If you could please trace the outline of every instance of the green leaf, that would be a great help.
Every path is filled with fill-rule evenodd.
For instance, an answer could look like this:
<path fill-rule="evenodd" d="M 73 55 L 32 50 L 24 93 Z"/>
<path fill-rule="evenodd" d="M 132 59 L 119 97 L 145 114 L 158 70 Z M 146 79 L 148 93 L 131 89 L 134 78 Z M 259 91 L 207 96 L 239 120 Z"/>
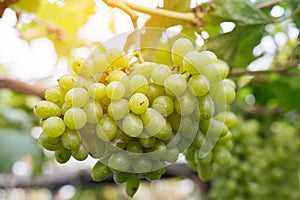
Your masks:
<path fill-rule="evenodd" d="M 213 14 L 215 16 L 223 19 L 223 21 L 233 21 L 237 23 L 239 25 L 249 25 L 266 24 L 272 21 L 266 17 L 263 12 L 251 5 L 248 0 L 226 0 L 218 1 L 220 0 L 216 0 L 212 2 L 216 8 Z"/>
<path fill-rule="evenodd" d="M 205 47 L 207 49 L 215 52 L 217 56 L 221 58 L 227 62 L 232 66 L 236 68 L 245 67 L 252 61 L 257 58 L 252 53 L 254 46 L 258 45 L 263 35 L 262 26 L 258 25 L 254 25 L 250 26 L 241 26 L 237 27 L 231 32 L 217 35 L 208 39 L 207 43 Z"/>
<path fill-rule="evenodd" d="M 32 155 L 34 159 L 35 162 L 41 162 L 42 157 L 42 153 L 40 148 L 38 147 L 37 143 L 30 135 L 30 133 L 24 132 L 20 132 L 19 130 L 15 129 L 0 129 L 0 171 L 1 173 L 10 171 L 13 163 L 21 158 L 26 155 Z"/>
<path fill-rule="evenodd" d="M 36 12 L 38 9 L 40 4 L 40 0 L 19 0 L 19 1 L 11 6 L 12 9 L 18 9 L 22 11 L 32 12 Z"/>

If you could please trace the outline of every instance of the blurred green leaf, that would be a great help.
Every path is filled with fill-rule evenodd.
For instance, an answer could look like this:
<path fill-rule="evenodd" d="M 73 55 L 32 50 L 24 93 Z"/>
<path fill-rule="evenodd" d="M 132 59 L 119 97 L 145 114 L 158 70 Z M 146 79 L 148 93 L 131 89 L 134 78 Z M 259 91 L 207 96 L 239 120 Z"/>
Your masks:
<path fill-rule="evenodd" d="M 25 110 L 16 108 L 9 107 L 1 105 L 0 106 L 0 116 L 1 122 L 0 124 L 4 126 L 4 125 L 8 127 L 13 127 L 17 128 L 21 130 L 28 130 L 32 127 L 33 123 L 33 119 Z"/>
<path fill-rule="evenodd" d="M 32 155 L 34 159 L 35 162 L 41 162 L 42 157 L 42 153 L 40 148 L 38 147 L 37 143 L 30 135 L 30 133 L 26 132 L 20 132 L 19 130 L 13 129 L 0 129 L 0 172 L 9 172 L 11 169 L 13 163 L 21 158 L 26 155 Z"/>
<path fill-rule="evenodd" d="M 229 63 L 232 67 L 236 68 L 245 67 L 252 61 L 257 58 L 252 53 L 254 47 L 259 44 L 261 39 L 263 35 L 262 26 L 260 25 L 251 25 L 246 26 L 239 26 L 235 28 L 232 32 L 221 34 L 209 38 L 205 47 L 209 50 L 215 51 L 216 55 Z"/>

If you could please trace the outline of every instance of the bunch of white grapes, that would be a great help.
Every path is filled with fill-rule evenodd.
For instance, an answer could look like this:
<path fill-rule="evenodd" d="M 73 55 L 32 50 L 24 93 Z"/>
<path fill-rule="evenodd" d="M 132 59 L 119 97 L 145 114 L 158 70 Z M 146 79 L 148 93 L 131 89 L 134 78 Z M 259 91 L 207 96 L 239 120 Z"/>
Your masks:
<path fill-rule="evenodd" d="M 192 42 L 185 38 L 180 38 L 174 42 L 170 53 L 173 61 L 173 66 L 150 62 L 131 62 L 131 56 L 126 55 L 123 51 L 115 48 L 109 49 L 104 53 L 95 52 L 88 60 L 78 59 L 72 63 L 73 74 L 67 74 L 58 79 L 58 85 L 47 89 L 45 93 L 45 100 L 39 102 L 35 108 L 35 114 L 41 118 L 41 124 L 43 131 L 38 141 L 44 148 L 55 152 L 56 160 L 60 163 L 66 163 L 71 156 L 80 161 L 85 160 L 89 154 L 99 160 L 92 169 L 92 178 L 96 181 L 100 181 L 112 174 L 116 183 L 125 183 L 127 195 L 133 196 L 138 189 L 140 178 L 151 180 L 159 179 L 164 172 L 166 164 L 175 162 L 180 153 L 185 153 L 189 165 L 192 169 L 196 169 L 202 179 L 207 180 L 212 176 L 212 164 L 216 161 L 224 165 L 230 157 L 229 151 L 232 147 L 230 129 L 235 123 L 235 115 L 229 111 L 229 105 L 235 100 L 235 86 L 234 82 L 226 78 L 230 70 L 226 63 L 218 59 L 212 51 L 195 51 Z"/>

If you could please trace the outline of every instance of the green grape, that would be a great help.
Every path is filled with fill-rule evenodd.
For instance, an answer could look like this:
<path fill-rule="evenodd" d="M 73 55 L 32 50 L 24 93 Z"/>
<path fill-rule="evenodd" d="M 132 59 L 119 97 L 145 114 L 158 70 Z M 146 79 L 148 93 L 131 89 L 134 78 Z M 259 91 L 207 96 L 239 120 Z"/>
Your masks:
<path fill-rule="evenodd" d="M 69 160 L 71 156 L 71 152 L 69 150 L 62 148 L 63 149 L 56 150 L 55 153 L 55 158 L 57 162 L 61 164 L 65 163 Z"/>
<path fill-rule="evenodd" d="M 202 145 L 205 139 L 205 137 L 203 133 L 202 133 L 200 129 L 198 129 L 197 133 L 192 143 L 192 146 L 196 148 L 200 148 Z"/>
<path fill-rule="evenodd" d="M 144 94 L 140 93 L 136 93 L 132 95 L 129 101 L 129 107 L 132 112 L 136 114 L 141 114 L 145 112 L 149 106 L 149 101 L 147 97 Z"/>
<path fill-rule="evenodd" d="M 112 49 L 108 49 L 105 54 L 108 62 L 111 67 L 120 68 L 126 68 L 129 64 L 129 59 L 122 50 L 115 48 L 110 48 Z"/>
<path fill-rule="evenodd" d="M 201 97 L 198 97 L 198 109 L 196 109 L 196 116 L 198 116 L 200 120 L 206 120 L 211 119 L 215 112 L 215 106 L 213 101 L 209 94 L 205 96 Z"/>
<path fill-rule="evenodd" d="M 183 67 L 183 58 L 188 52 L 193 50 L 193 45 L 191 41 L 189 39 L 185 38 L 178 38 L 173 44 L 171 50 L 172 54 L 171 55 L 172 60 L 174 64 L 174 65 L 178 66 Z M 184 71 L 186 70 L 182 70 L 180 71 Z"/>
<path fill-rule="evenodd" d="M 209 181 L 212 177 L 213 173 L 213 170 L 211 165 L 203 165 L 205 166 L 201 165 L 202 166 L 198 165 L 197 168 L 197 173 L 201 180 L 205 181 Z"/>
<path fill-rule="evenodd" d="M 140 115 L 145 128 L 150 135 L 152 136 L 160 132 L 163 128 L 166 122 L 166 121 L 161 114 L 152 108 L 148 108 L 146 112 L 145 112 Z"/>
<path fill-rule="evenodd" d="M 214 156 L 214 161 L 222 165 L 223 165 L 227 164 L 230 160 L 231 159 L 231 155 L 229 151 L 225 148 L 220 145 L 217 145 L 214 149 L 213 158 Z"/>
<path fill-rule="evenodd" d="M 116 100 L 112 100 L 111 102 L 108 106 L 107 110 L 108 116 L 109 116 L 115 120 L 120 120 L 124 118 L 130 111 L 129 108 L 129 104 L 128 100 L 127 100 L 123 98 Z"/>
<path fill-rule="evenodd" d="M 232 139 L 232 135 L 231 131 L 228 131 L 227 134 L 226 134 L 218 139 L 218 143 L 221 144 L 226 144 Z"/>
<path fill-rule="evenodd" d="M 202 166 L 205 165 L 210 165 L 213 161 L 214 156 L 213 158 L 213 153 L 212 151 L 210 152 L 207 154 L 205 154 L 207 155 L 203 157 L 199 156 L 201 157 L 198 156 L 202 154 L 201 153 L 195 154 L 195 160 L 197 164 Z"/>
<path fill-rule="evenodd" d="M 147 173 L 145 174 L 145 178 L 150 181 L 159 180 L 161 178 L 162 174 L 164 174 L 166 170 L 166 168 L 164 167 Z"/>
<path fill-rule="evenodd" d="M 62 111 L 61 110 L 57 105 L 49 101 L 39 101 L 34 108 L 34 114 L 43 119 L 44 119 L 55 116 L 60 116 Z"/>
<path fill-rule="evenodd" d="M 184 67 L 187 71 L 188 72 L 193 75 L 198 74 L 202 74 L 205 67 L 206 66 L 210 64 L 218 62 L 218 60 L 216 56 L 213 52 L 207 51 L 203 51 L 199 52 L 195 51 L 190 51 L 184 56 L 183 65 Z"/>
<path fill-rule="evenodd" d="M 138 157 L 133 160 L 132 167 L 135 173 L 143 173 L 150 172 L 152 169 L 152 162 L 150 158 L 144 155 Z"/>
<path fill-rule="evenodd" d="M 174 103 L 172 99 L 168 96 L 158 96 L 153 100 L 152 105 L 151 107 L 157 111 L 163 116 L 166 117 L 170 115 L 173 112 L 174 108 Z"/>
<path fill-rule="evenodd" d="M 99 138 L 104 141 L 111 141 L 116 137 L 118 129 L 117 125 L 114 120 L 109 117 L 106 115 L 104 115 L 99 122 L 96 127 L 96 133 Z"/>
<path fill-rule="evenodd" d="M 88 91 L 83 88 L 72 88 L 66 93 L 65 98 L 65 103 L 70 106 L 73 107 L 81 107 L 85 105 L 89 99 Z"/>
<path fill-rule="evenodd" d="M 130 78 L 137 74 L 142 75 L 148 79 L 149 79 L 152 73 L 152 71 L 157 64 L 156 63 L 148 62 L 142 62 L 144 63 L 139 63 L 135 65 L 134 64 L 133 72 L 132 70 L 129 76 Z"/>
<path fill-rule="evenodd" d="M 75 108 L 71 108 L 66 111 L 64 117 L 64 122 L 67 127 L 74 130 L 81 129 L 86 124 L 87 120 L 87 116 L 85 112 L 82 109 L 74 107 Z"/>
<path fill-rule="evenodd" d="M 94 57 L 93 55 L 92 62 L 92 66 L 93 72 L 94 74 L 99 73 L 103 73 L 108 67 L 108 63 L 105 55 L 98 53 L 97 54 L 96 53 Z"/>
<path fill-rule="evenodd" d="M 93 167 L 91 172 L 91 176 L 93 180 L 94 181 L 98 182 L 102 181 L 108 177 L 112 172 L 111 169 L 100 161 L 97 161 L 95 165 Z"/>
<path fill-rule="evenodd" d="M 64 132 L 65 130 L 65 126 L 64 122 L 61 118 L 57 117 L 51 117 L 47 119 L 44 122 L 42 127 L 44 132 L 50 137 L 57 137 L 61 136 Z"/>
<path fill-rule="evenodd" d="M 61 141 L 63 146 L 68 150 L 73 150 L 79 148 L 79 147 L 81 143 L 81 139 L 77 131 L 68 129 L 67 128 L 61 137 Z"/>
<path fill-rule="evenodd" d="M 63 148 L 61 141 L 61 137 L 49 137 L 45 132 L 41 132 L 43 133 L 39 136 L 38 142 L 39 140 L 39 144 L 40 144 L 46 149 L 50 151 L 55 151 L 60 149 Z"/>
<path fill-rule="evenodd" d="M 170 68 L 171 67 L 169 67 L 165 65 L 157 65 L 153 70 L 151 76 L 152 81 L 156 84 L 160 85 L 164 85 L 165 80 L 172 74 L 172 72 Z"/>
<path fill-rule="evenodd" d="M 84 58 L 80 57 L 74 57 L 76 58 L 72 58 L 71 63 L 71 67 L 73 71 L 77 74 L 79 74 L 82 66 L 85 60 Z"/>
<path fill-rule="evenodd" d="M 70 106 L 65 103 L 61 106 L 61 113 L 64 115 L 67 110 L 71 108 Z"/>
<path fill-rule="evenodd" d="M 195 109 L 197 105 L 197 98 L 187 90 L 183 95 L 178 98 L 175 99 L 174 107 L 177 113 L 181 115 L 182 116 L 186 116 L 192 114 Z"/>
<path fill-rule="evenodd" d="M 172 74 L 165 80 L 164 85 L 166 92 L 166 93 L 170 95 L 179 97 L 180 96 L 184 93 L 187 87 L 187 83 L 185 77 L 183 75 L 179 74 Z"/>
<path fill-rule="evenodd" d="M 128 136 L 128 135 L 124 133 L 121 129 L 118 129 L 117 134 L 114 141 L 114 144 L 118 147 L 122 149 L 126 149 L 129 143 L 133 138 Z"/>
<path fill-rule="evenodd" d="M 129 115 L 126 115 L 122 122 L 122 129 L 128 136 L 133 137 L 137 137 L 142 133 L 143 129 L 143 122 L 139 116 L 135 114 L 131 113 L 127 114 Z"/>
<path fill-rule="evenodd" d="M 149 102 L 151 102 L 156 98 L 160 96 L 163 96 L 165 94 L 165 90 L 164 87 L 153 83 L 149 83 L 149 86 L 147 96 L 149 100 Z"/>
<path fill-rule="evenodd" d="M 238 121 L 238 120 L 235 114 L 231 112 L 227 111 L 223 111 L 225 112 L 221 112 L 216 115 L 215 118 L 216 119 L 220 121 L 223 121 L 229 129 L 232 128 L 237 125 Z"/>
<path fill-rule="evenodd" d="M 148 137 L 146 138 L 138 138 L 139 143 L 145 148 L 149 148 L 153 146 L 155 144 L 156 138 L 154 137 Z"/>
<path fill-rule="evenodd" d="M 155 144 L 150 148 L 146 149 L 145 150 L 145 151 L 150 154 L 148 155 L 155 159 L 165 158 L 164 157 L 166 156 L 167 150 L 166 146 L 164 142 L 160 140 L 156 140 Z"/>
<path fill-rule="evenodd" d="M 58 106 L 62 106 L 64 102 L 64 98 L 65 94 L 63 90 L 58 86 L 53 86 L 51 87 L 50 87 L 45 90 L 45 94 L 44 95 L 46 100 L 54 103 L 58 105 Z"/>
<path fill-rule="evenodd" d="M 205 96 L 209 91 L 210 84 L 208 80 L 205 76 L 201 75 L 194 75 L 189 79 L 188 83 L 188 87 L 190 92 L 196 96 Z"/>
<path fill-rule="evenodd" d="M 107 78 L 108 82 L 117 81 L 123 84 L 125 88 L 128 88 L 129 83 L 129 79 L 126 73 L 120 70 L 115 70 L 110 73 L 109 74 L 106 78 Z"/>
<path fill-rule="evenodd" d="M 94 124 L 99 122 L 99 121 L 103 115 L 103 111 L 102 107 L 100 103 L 95 101 L 89 101 L 83 106 L 83 110 L 85 111 L 87 118 L 87 122 L 90 123 Z"/>
<path fill-rule="evenodd" d="M 172 114 L 168 116 L 167 120 L 169 121 L 171 125 L 173 130 L 176 131 L 178 131 L 180 126 L 181 121 L 181 117 L 177 112 L 173 112 Z"/>
<path fill-rule="evenodd" d="M 222 70 L 221 69 L 224 65 L 223 63 L 217 62 L 215 63 L 213 63 L 208 65 L 203 68 L 205 69 L 203 69 L 201 74 L 205 76 L 209 81 L 211 83 L 220 82 L 222 80 L 222 76 L 220 72 L 219 73 L 218 69 Z"/>
<path fill-rule="evenodd" d="M 137 153 L 141 153 L 143 152 L 143 148 L 139 143 L 139 142 L 135 140 L 131 140 L 128 144 L 126 149 L 128 152 Z"/>
<path fill-rule="evenodd" d="M 113 100 L 122 98 L 125 94 L 126 93 L 126 89 L 124 85 L 120 82 L 116 81 L 113 81 L 109 83 L 106 87 L 106 94 L 108 98 L 113 99 Z"/>
<path fill-rule="evenodd" d="M 158 139 L 165 141 L 165 140 L 169 140 L 172 136 L 173 135 L 172 128 L 171 124 L 167 121 L 165 122 L 167 123 L 165 123 L 160 131 L 153 136 L 156 137 Z"/>
<path fill-rule="evenodd" d="M 108 166 L 112 169 L 116 170 L 120 172 L 126 172 L 131 166 L 131 160 L 129 156 L 128 156 L 126 152 L 117 152 L 113 154 L 112 154 L 109 159 L 108 162 Z"/>
<path fill-rule="evenodd" d="M 133 197 L 137 191 L 139 187 L 140 183 L 140 179 L 139 179 L 138 175 L 134 174 L 132 174 L 128 181 L 125 184 L 125 190 L 127 195 L 131 197 Z"/>
<path fill-rule="evenodd" d="M 64 89 L 62 90 L 67 91 L 75 87 L 76 77 L 75 75 L 70 74 L 66 74 L 62 76 L 58 79 L 58 83 L 61 89 Z"/>
<path fill-rule="evenodd" d="M 113 179 L 116 184 L 121 184 L 127 182 L 131 176 L 131 173 L 121 172 L 116 172 L 115 174 L 114 172 Z"/>
<path fill-rule="evenodd" d="M 234 88 L 231 84 L 226 81 L 222 81 L 211 85 L 210 91 L 212 99 L 217 102 L 219 103 L 226 104 L 230 104 L 234 101 L 236 94 Z"/>
<path fill-rule="evenodd" d="M 177 147 L 173 147 L 171 148 L 167 148 L 166 157 L 165 155 L 164 160 L 168 162 L 172 162 L 172 163 L 176 161 L 178 159 L 179 153 L 180 153 L 178 148 Z"/>
<path fill-rule="evenodd" d="M 88 157 L 89 153 L 89 152 L 83 145 L 82 143 L 79 147 L 79 148 L 72 150 L 71 153 L 74 158 L 79 161 L 83 161 L 84 160 Z"/>
<path fill-rule="evenodd" d="M 90 85 L 89 84 L 88 91 L 88 95 L 92 98 L 98 100 L 104 97 L 106 93 L 106 86 L 104 84 L 100 83 L 94 83 Z"/>
<path fill-rule="evenodd" d="M 148 82 L 148 81 L 143 75 L 137 74 L 133 76 L 132 76 L 129 81 L 129 86 L 132 94 L 133 93 L 142 93 L 146 95 L 148 92 L 148 87 L 149 89 Z"/>

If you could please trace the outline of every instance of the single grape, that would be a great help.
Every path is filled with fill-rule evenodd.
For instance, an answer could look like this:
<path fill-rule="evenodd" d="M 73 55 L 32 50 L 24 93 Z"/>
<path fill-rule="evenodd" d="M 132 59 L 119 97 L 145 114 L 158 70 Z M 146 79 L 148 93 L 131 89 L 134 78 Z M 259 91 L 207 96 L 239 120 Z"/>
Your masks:
<path fill-rule="evenodd" d="M 142 93 L 146 95 L 148 92 L 148 87 L 149 89 L 148 82 L 148 81 L 143 75 L 137 74 L 133 76 L 132 76 L 129 81 L 129 85 L 131 93 Z"/>
<path fill-rule="evenodd" d="M 44 95 L 46 100 L 54 103 L 58 105 L 58 106 L 62 106 L 64 102 L 64 100 L 65 92 L 58 86 L 54 86 L 50 87 L 45 90 L 45 94 Z"/>
<path fill-rule="evenodd" d="M 129 59 L 122 50 L 115 48 L 110 48 L 112 49 L 108 49 L 105 54 L 108 62 L 111 67 L 120 68 L 125 68 L 127 67 L 129 63 Z"/>
<path fill-rule="evenodd" d="M 137 191 L 139 187 L 140 183 L 140 179 L 139 179 L 138 175 L 134 174 L 133 173 L 127 182 L 126 181 L 125 188 L 126 194 L 131 197 L 133 197 Z"/>
<path fill-rule="evenodd" d="M 64 132 L 65 130 L 65 126 L 64 122 L 61 118 L 57 117 L 51 117 L 47 119 L 46 119 L 43 124 L 43 131 L 50 137 L 57 137 L 61 136 Z"/>
<path fill-rule="evenodd" d="M 170 115 L 173 112 L 174 108 L 174 103 L 172 99 L 168 96 L 164 96 L 159 96 L 154 99 L 151 107 L 157 111 L 163 116 L 166 117 Z"/>
<path fill-rule="evenodd" d="M 209 94 L 205 96 L 201 97 L 198 97 L 198 108 L 196 110 L 196 117 L 197 115 L 200 119 L 201 120 L 206 120 L 212 118 L 212 117 L 214 114 L 215 110 L 215 106 L 213 101 Z"/>
<path fill-rule="evenodd" d="M 121 184 L 127 182 L 131 176 L 131 173 L 121 172 L 116 172 L 115 174 L 114 172 L 113 179 L 116 184 Z"/>
<path fill-rule="evenodd" d="M 173 130 L 176 131 L 178 131 L 180 126 L 181 121 L 181 117 L 177 112 L 173 112 L 172 114 L 168 116 L 167 120 L 169 121 L 171 125 Z"/>
<path fill-rule="evenodd" d="M 69 150 L 73 150 L 79 148 L 79 147 L 81 143 L 81 139 L 77 131 L 69 129 L 66 129 L 62 136 L 61 135 L 61 140 L 62 144 L 65 148 Z"/>
<path fill-rule="evenodd" d="M 57 105 L 49 101 L 39 101 L 34 108 L 34 114 L 43 119 L 44 119 L 55 116 L 60 116 L 62 111 L 61 110 Z"/>
<path fill-rule="evenodd" d="M 165 80 L 164 85 L 166 92 L 166 93 L 170 95 L 179 97 L 180 96 L 184 93 L 187 87 L 187 83 L 185 77 L 183 75 L 179 74 L 172 74 Z"/>
<path fill-rule="evenodd" d="M 68 91 L 65 96 L 65 103 L 70 106 L 73 107 L 81 107 L 85 105 L 89 99 L 89 96 L 87 90 L 83 88 L 73 88 Z"/>
<path fill-rule="evenodd" d="M 62 90 L 67 91 L 75 87 L 76 78 L 77 77 L 71 74 L 66 74 L 62 76 L 58 79 L 58 83 L 61 89 L 64 89 Z"/>
<path fill-rule="evenodd" d="M 128 135 L 124 133 L 121 129 L 118 129 L 117 134 L 114 141 L 113 142 L 116 146 L 117 147 L 121 148 L 122 149 L 126 149 L 129 143 L 133 138 L 128 136 Z"/>
<path fill-rule="evenodd" d="M 55 158 L 57 162 L 61 164 L 65 163 L 69 160 L 71 156 L 71 152 L 69 150 L 62 148 L 63 149 L 56 150 L 55 153 Z"/>
<path fill-rule="evenodd" d="M 107 111 L 108 115 L 115 120 L 120 120 L 124 118 L 130 111 L 129 108 L 129 103 L 127 99 L 121 98 L 122 99 L 112 100 L 111 102 L 108 106 Z"/>
<path fill-rule="evenodd" d="M 130 158 L 127 154 L 126 152 L 118 152 L 111 155 L 108 161 L 108 165 L 110 168 L 121 172 L 125 172 L 130 168 L 132 160 Z"/>
<path fill-rule="evenodd" d="M 108 82 L 116 81 L 122 83 L 125 88 L 128 88 L 129 86 L 129 79 L 126 73 L 120 70 L 115 70 L 111 72 L 110 72 L 108 76 L 105 78 L 109 81 Z"/>
<path fill-rule="evenodd" d="M 172 136 L 173 132 L 172 131 L 172 127 L 171 125 L 167 120 L 166 123 L 165 123 L 160 131 L 153 136 L 156 137 L 158 139 L 165 141 L 165 140 L 169 140 Z"/>
<path fill-rule="evenodd" d="M 231 153 L 225 148 L 220 145 L 218 145 L 214 148 L 214 152 L 213 154 L 214 160 L 215 162 L 220 164 L 223 165 L 227 164 L 230 161 L 231 157 Z"/>
<path fill-rule="evenodd" d="M 189 79 L 188 84 L 190 92 L 196 96 L 202 96 L 206 95 L 209 91 L 210 84 L 208 80 L 205 76 L 201 75 L 194 75 Z"/>
<path fill-rule="evenodd" d="M 148 79 L 149 79 L 152 73 L 152 71 L 157 64 L 158 66 L 158 64 L 151 62 L 142 62 L 144 63 L 139 63 L 134 65 L 133 72 L 132 70 L 129 76 L 130 78 L 137 74 L 142 75 Z"/>
<path fill-rule="evenodd" d="M 139 156 L 139 157 L 134 159 L 132 165 L 132 167 L 135 173 L 143 173 L 150 172 L 152 169 L 152 162 L 150 158 L 144 155 L 143 156 Z"/>
<path fill-rule="evenodd" d="M 195 109 L 197 105 L 197 98 L 187 90 L 185 93 L 178 98 L 175 99 L 174 107 L 177 113 L 181 115 L 181 116 L 185 116 L 189 115 L 194 112 Z"/>
<path fill-rule="evenodd" d="M 162 115 L 158 112 L 152 108 L 148 108 L 146 112 L 145 112 L 140 115 L 145 128 L 150 135 L 152 136 L 160 132 L 163 128 L 166 122 L 166 121 Z"/>
<path fill-rule="evenodd" d="M 191 41 L 189 39 L 185 38 L 178 38 L 173 44 L 171 50 L 172 54 L 171 55 L 172 60 L 174 64 L 174 65 L 178 66 L 183 67 L 183 58 L 188 52 L 193 50 L 193 45 Z M 180 71 L 185 71 L 184 69 Z"/>
<path fill-rule="evenodd" d="M 142 133 L 143 129 L 143 122 L 139 116 L 135 114 L 131 113 L 130 113 L 123 119 L 122 124 L 122 129 L 128 136 L 133 137 L 137 137 Z"/>
<path fill-rule="evenodd" d="M 167 152 L 167 148 L 164 142 L 160 140 L 156 140 L 155 144 L 150 148 L 144 150 L 148 153 L 149 157 L 150 156 L 154 159 L 158 159 L 163 158 L 165 157 Z"/>
<path fill-rule="evenodd" d="M 39 144 L 40 144 L 46 149 L 50 151 L 55 151 L 63 148 L 61 141 L 61 137 L 49 137 L 45 132 L 41 132 L 43 133 L 39 136 L 38 142 L 39 140 Z"/>
<path fill-rule="evenodd" d="M 106 141 L 111 141 L 116 137 L 118 129 L 117 125 L 114 120 L 109 117 L 106 115 L 104 115 L 99 122 L 96 127 L 96 131 L 97 135 L 101 140 Z"/>
<path fill-rule="evenodd" d="M 165 80 L 172 74 L 172 72 L 170 68 L 171 67 L 169 67 L 165 65 L 157 65 L 153 70 L 151 76 L 152 81 L 156 84 L 160 85 L 164 85 Z"/>
<path fill-rule="evenodd" d="M 147 97 L 144 94 L 140 93 L 136 93 L 132 95 L 129 101 L 129 107 L 132 112 L 136 114 L 140 114 L 145 113 L 149 105 L 149 101 Z"/>
<path fill-rule="evenodd" d="M 77 74 L 79 74 L 83 63 L 84 63 L 85 59 L 81 57 L 74 57 L 73 59 L 72 57 L 71 63 L 71 67 L 73 71 Z"/>
<path fill-rule="evenodd" d="M 211 165 L 207 165 L 201 166 L 203 165 L 198 165 L 197 168 L 197 173 L 201 180 L 205 181 L 209 181 L 212 177 L 213 173 L 213 170 Z"/>
<path fill-rule="evenodd" d="M 193 75 L 198 74 L 202 74 L 205 67 L 206 66 L 210 64 L 218 62 L 218 60 L 216 56 L 213 52 L 209 51 L 200 51 L 202 52 L 194 51 L 189 51 L 184 57 L 183 64 L 184 68 L 191 74 Z"/>
<path fill-rule="evenodd" d="M 147 96 L 149 100 L 149 102 L 151 102 L 156 98 L 160 96 L 163 96 L 165 94 L 165 90 L 163 86 L 152 83 L 149 83 L 149 86 Z"/>
<path fill-rule="evenodd" d="M 103 98 L 105 96 L 106 92 L 106 86 L 104 84 L 100 83 L 95 83 L 91 84 L 88 88 L 88 93 L 90 97 L 98 100 L 99 99 Z"/>
<path fill-rule="evenodd" d="M 98 162 L 93 166 L 91 173 L 91 176 L 94 181 L 99 182 L 107 178 L 112 172 L 109 167 L 104 164 L 100 161 L 96 161 Z"/>
<path fill-rule="evenodd" d="M 212 99 L 216 102 L 222 104 L 230 104 L 235 100 L 236 94 L 234 88 L 231 84 L 226 81 L 222 81 L 211 85 L 210 91 Z"/>
<path fill-rule="evenodd" d="M 149 148 L 153 146 L 155 144 L 156 138 L 154 137 L 148 137 L 146 138 L 138 138 L 139 143 L 145 148 Z"/>
<path fill-rule="evenodd" d="M 141 153 L 143 152 L 143 148 L 142 147 L 139 143 L 139 142 L 135 140 L 131 140 L 128 144 L 126 149 L 128 152 L 137 153 Z"/>
<path fill-rule="evenodd" d="M 229 129 L 232 128 L 237 125 L 238 121 L 238 119 L 236 115 L 232 112 L 226 111 L 224 111 L 219 113 L 215 116 L 215 120 L 216 119 L 220 121 L 223 121 Z"/>
<path fill-rule="evenodd" d="M 99 121 L 103 115 L 103 111 L 102 107 L 100 103 L 96 101 L 90 101 L 85 104 L 82 109 L 85 111 L 87 118 L 87 122 L 90 123 L 94 124 L 99 122 Z"/>
<path fill-rule="evenodd" d="M 213 153 L 212 151 L 210 152 L 203 157 L 199 157 L 199 155 L 201 155 L 201 153 L 195 154 L 195 160 L 197 164 L 202 166 L 205 165 L 211 165 L 211 164 L 213 161 Z"/>
<path fill-rule="evenodd" d="M 82 143 L 79 147 L 79 148 L 72 150 L 71 153 L 74 158 L 79 161 L 81 161 L 85 160 L 88 156 L 89 152 L 83 145 Z"/>
<path fill-rule="evenodd" d="M 85 112 L 82 109 L 74 107 L 67 110 L 64 116 L 64 122 L 67 127 L 71 129 L 76 130 L 81 128 L 85 125 L 87 121 L 87 117 Z"/>
<path fill-rule="evenodd" d="M 117 81 L 113 81 L 109 83 L 106 87 L 106 93 L 107 97 L 109 97 L 111 99 L 119 99 L 123 97 L 125 95 L 126 89 L 122 83 Z"/>

